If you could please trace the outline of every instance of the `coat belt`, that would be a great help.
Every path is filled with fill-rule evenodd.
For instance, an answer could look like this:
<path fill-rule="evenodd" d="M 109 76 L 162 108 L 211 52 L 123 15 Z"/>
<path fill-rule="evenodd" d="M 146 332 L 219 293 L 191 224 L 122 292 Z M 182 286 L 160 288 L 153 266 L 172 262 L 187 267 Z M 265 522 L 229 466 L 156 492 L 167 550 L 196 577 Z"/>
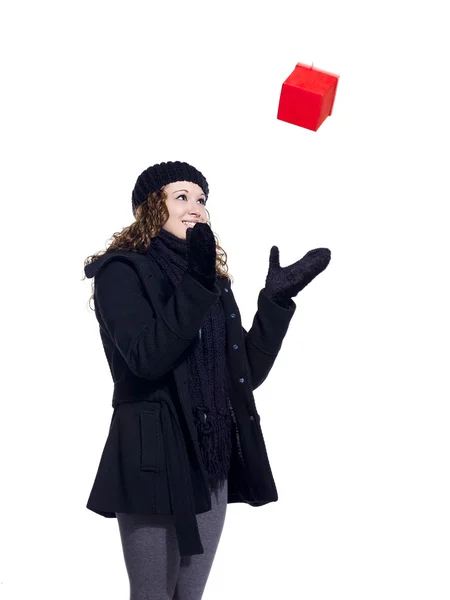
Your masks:
<path fill-rule="evenodd" d="M 159 402 L 161 406 L 161 419 L 167 466 L 168 485 L 180 555 L 185 556 L 205 553 L 201 542 L 195 510 L 194 497 L 186 449 L 183 443 L 183 433 L 175 410 L 161 396 L 157 396 L 153 401 Z M 116 383 L 113 401 L 114 409 L 119 405 L 132 402 L 141 401 L 145 399 L 141 396 L 128 393 L 126 394 L 121 393 Z M 131 392 L 128 384 L 127 391 Z"/>
<path fill-rule="evenodd" d="M 168 474 L 169 488 L 180 554 L 182 556 L 197 554 L 202 554 L 204 550 L 201 542 L 195 510 L 192 485 L 186 451 L 182 443 L 182 433 L 176 414 L 172 420 L 169 412 L 174 410 L 163 401 L 161 408 L 166 454 L 168 461 Z"/>

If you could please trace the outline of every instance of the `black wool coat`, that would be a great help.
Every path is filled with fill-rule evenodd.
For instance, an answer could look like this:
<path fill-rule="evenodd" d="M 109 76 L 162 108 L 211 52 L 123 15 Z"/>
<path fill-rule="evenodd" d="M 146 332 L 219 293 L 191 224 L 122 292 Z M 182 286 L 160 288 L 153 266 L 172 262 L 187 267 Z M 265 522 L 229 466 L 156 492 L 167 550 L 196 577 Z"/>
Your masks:
<path fill-rule="evenodd" d="M 84 267 L 87 278 L 95 277 L 94 292 L 95 312 L 104 349 L 114 384 L 112 399 L 113 412 L 107 438 L 86 508 L 106 517 L 116 517 L 116 512 L 144 514 L 173 514 L 181 556 L 204 553 L 195 515 L 211 509 L 211 496 L 198 444 L 189 395 L 187 356 L 200 336 L 203 317 L 220 297 L 226 319 L 227 387 L 234 414 L 233 449 L 228 481 L 228 503 L 240 502 L 260 506 L 279 499 L 268 458 L 253 393 L 265 380 L 274 363 L 296 307 L 292 299 L 288 309 L 277 305 L 261 289 L 252 326 L 248 332 L 242 327 L 240 314 L 227 277 L 220 277 L 212 291 L 204 287 L 186 272 L 176 288 L 169 282 L 151 257 L 132 251 L 119 250 L 106 253 Z"/>

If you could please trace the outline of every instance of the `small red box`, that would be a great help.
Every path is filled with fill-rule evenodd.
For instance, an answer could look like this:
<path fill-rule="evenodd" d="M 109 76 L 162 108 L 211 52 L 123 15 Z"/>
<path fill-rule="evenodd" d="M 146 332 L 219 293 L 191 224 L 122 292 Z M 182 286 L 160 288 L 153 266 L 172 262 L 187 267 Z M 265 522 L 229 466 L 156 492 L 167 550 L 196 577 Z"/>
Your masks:
<path fill-rule="evenodd" d="M 298 62 L 295 69 L 283 83 L 279 103 L 277 119 L 311 130 L 316 131 L 327 117 L 331 115 L 339 76 L 316 69 L 312 66 L 308 66 Z"/>

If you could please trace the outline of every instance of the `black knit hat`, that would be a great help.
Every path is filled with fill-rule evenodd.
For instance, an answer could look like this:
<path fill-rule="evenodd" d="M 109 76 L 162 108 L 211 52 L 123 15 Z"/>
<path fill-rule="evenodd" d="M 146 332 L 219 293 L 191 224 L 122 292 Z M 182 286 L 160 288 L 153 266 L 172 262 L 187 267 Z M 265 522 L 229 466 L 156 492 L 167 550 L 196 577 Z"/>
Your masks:
<path fill-rule="evenodd" d="M 138 178 L 132 193 L 132 205 L 133 215 L 135 215 L 136 208 L 147 200 L 149 194 L 170 183 L 178 181 L 188 181 L 198 184 L 202 189 L 205 194 L 207 201 L 209 190 L 208 183 L 203 174 L 194 167 L 185 162 L 175 161 L 176 162 L 169 161 L 156 164 L 144 170 Z"/>

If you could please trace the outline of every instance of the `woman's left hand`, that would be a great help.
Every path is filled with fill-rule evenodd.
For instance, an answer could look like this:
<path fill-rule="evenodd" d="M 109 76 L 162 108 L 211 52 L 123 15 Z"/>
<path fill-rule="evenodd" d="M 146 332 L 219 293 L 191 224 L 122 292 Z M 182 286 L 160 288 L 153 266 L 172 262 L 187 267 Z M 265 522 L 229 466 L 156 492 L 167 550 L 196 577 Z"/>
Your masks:
<path fill-rule="evenodd" d="M 319 274 L 327 267 L 331 259 L 331 251 L 327 248 L 319 248 L 311 250 L 304 255 L 305 256 L 293 264 L 285 267 L 280 267 L 279 256 L 279 250 L 277 246 L 273 246 L 270 252 L 269 265 L 269 269 L 265 285 L 266 293 L 276 302 L 285 303 L 291 298 L 295 296 L 315 278 Z"/>

